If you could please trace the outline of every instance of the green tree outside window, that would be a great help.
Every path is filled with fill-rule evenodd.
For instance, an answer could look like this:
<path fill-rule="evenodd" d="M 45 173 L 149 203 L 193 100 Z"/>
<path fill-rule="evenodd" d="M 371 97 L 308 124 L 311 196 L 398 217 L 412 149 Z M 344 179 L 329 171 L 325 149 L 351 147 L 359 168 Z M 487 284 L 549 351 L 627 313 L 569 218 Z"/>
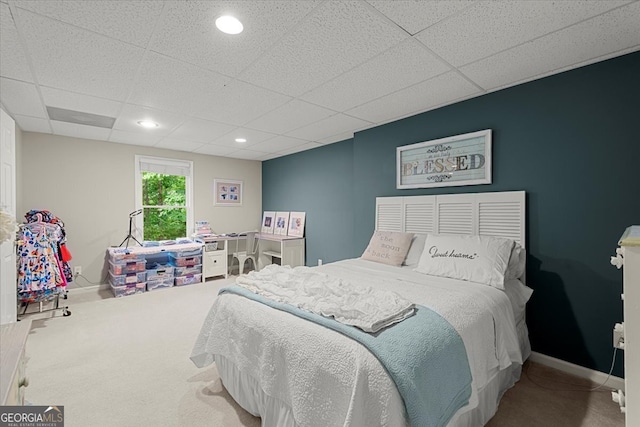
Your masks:
<path fill-rule="evenodd" d="M 186 220 L 187 216 L 186 203 L 186 177 L 182 176 L 161 174 L 149 172 L 142 172 L 143 186 L 143 206 L 144 240 L 171 240 L 181 237 L 186 237 Z"/>

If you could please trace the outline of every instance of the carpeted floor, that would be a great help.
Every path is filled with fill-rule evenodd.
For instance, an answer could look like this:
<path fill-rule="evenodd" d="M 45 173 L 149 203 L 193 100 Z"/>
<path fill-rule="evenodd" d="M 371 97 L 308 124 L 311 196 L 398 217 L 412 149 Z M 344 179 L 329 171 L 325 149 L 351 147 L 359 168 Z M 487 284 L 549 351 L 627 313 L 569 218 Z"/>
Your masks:
<path fill-rule="evenodd" d="M 73 315 L 64 318 L 58 314 L 36 314 L 27 344 L 27 374 L 31 382 L 25 392 L 27 402 L 36 405 L 64 405 L 66 427 L 176 426 L 259 427 L 261 421 L 240 408 L 223 388 L 215 367 L 197 369 L 188 358 L 201 325 L 219 288 L 234 279 L 230 278 L 196 285 L 165 289 L 138 295 L 116 299 L 107 291 L 97 292 L 95 288 L 71 290 L 67 302 Z M 625 420 L 608 392 L 552 391 L 585 387 L 585 382 L 537 364 L 526 364 L 526 372 L 516 386 L 507 392 L 496 415 L 487 426 L 496 427 L 560 426 L 623 427 Z"/>

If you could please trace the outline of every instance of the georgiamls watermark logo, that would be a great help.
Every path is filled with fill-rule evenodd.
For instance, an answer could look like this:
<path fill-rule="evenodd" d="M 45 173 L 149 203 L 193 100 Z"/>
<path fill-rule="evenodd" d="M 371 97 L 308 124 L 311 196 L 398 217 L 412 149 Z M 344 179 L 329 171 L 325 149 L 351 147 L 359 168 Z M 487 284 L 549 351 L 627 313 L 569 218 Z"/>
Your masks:
<path fill-rule="evenodd" d="M 64 406 L 0 406 L 0 427 L 64 427 Z"/>

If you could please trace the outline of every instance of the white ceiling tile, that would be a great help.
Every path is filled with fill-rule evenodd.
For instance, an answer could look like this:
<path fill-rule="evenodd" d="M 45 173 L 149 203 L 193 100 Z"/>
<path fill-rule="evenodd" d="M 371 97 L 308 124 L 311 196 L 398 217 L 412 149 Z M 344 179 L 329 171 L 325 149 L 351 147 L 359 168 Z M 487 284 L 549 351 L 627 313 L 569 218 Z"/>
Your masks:
<path fill-rule="evenodd" d="M 252 128 L 274 133 L 284 133 L 320 120 L 335 114 L 335 112 L 328 109 L 299 100 L 294 99 L 286 104 L 246 124 L 246 127 Z"/>
<path fill-rule="evenodd" d="M 191 152 L 204 145 L 206 145 L 200 142 L 195 142 L 187 140 L 183 140 L 172 138 L 165 138 L 158 142 L 155 147 L 175 150 Z"/>
<path fill-rule="evenodd" d="M 369 7 L 359 2 L 344 2 L 330 1 L 322 4 L 299 26 L 289 33 L 275 46 L 267 54 L 262 56 L 241 74 L 241 79 L 286 94 L 297 96 L 343 73 L 405 39 L 409 36 Z"/>
<path fill-rule="evenodd" d="M 239 81 L 233 81 L 217 92 L 208 97 L 199 110 L 194 113 L 195 116 L 205 119 L 212 119 L 224 123 L 239 125 L 241 126 L 250 121 L 288 102 L 292 98 L 274 92 Z"/>
<path fill-rule="evenodd" d="M 409 0 L 405 1 L 397 0 L 391 1 L 385 0 L 383 1 L 367 1 L 373 6 L 400 26 L 412 35 L 448 17 L 473 4 L 475 1 L 454 1 L 450 0 L 444 1 L 439 0 L 419 1 Z"/>
<path fill-rule="evenodd" d="M 40 86 L 41 93 L 44 100 L 45 105 L 48 106 L 83 112 L 111 117 L 116 117 L 122 108 L 123 103 L 106 99 L 71 92 L 42 86 Z"/>
<path fill-rule="evenodd" d="M 154 135 L 157 141 L 159 137 L 168 135 L 184 121 L 184 117 L 168 112 L 130 104 L 125 104 L 113 127 L 114 130 L 119 130 L 144 134 Z M 149 120 L 158 124 L 158 127 L 149 129 L 141 127 L 138 123 L 138 121 Z"/>
<path fill-rule="evenodd" d="M 378 99 L 348 111 L 348 114 L 380 124 L 452 103 L 457 101 L 481 93 L 479 89 L 455 72 L 450 72 Z"/>
<path fill-rule="evenodd" d="M 212 155 L 219 156 L 225 156 L 232 152 L 237 151 L 237 149 L 232 147 L 214 145 L 212 144 L 206 144 L 194 150 L 194 152 L 202 154 Z"/>
<path fill-rule="evenodd" d="M 354 132 L 346 132 L 317 140 L 318 143 L 325 144 L 329 144 L 343 141 L 354 137 Z"/>
<path fill-rule="evenodd" d="M 640 1 L 629 5 L 522 45 L 461 68 L 462 72 L 485 89 L 490 90 L 504 87 L 542 76 L 549 73 L 576 67 L 608 56 L 621 54 L 623 49 L 640 50 Z"/>
<path fill-rule="evenodd" d="M 278 153 L 281 155 L 287 155 L 296 153 L 316 148 L 317 148 L 323 145 L 314 142 L 310 142 L 308 143 L 307 143 L 295 146 L 288 149 L 283 150 Z"/>
<path fill-rule="evenodd" d="M 203 143 L 213 142 L 215 139 L 234 130 L 235 126 L 220 123 L 197 119 L 188 119 L 170 134 L 171 138 L 177 139 L 197 141 Z"/>
<path fill-rule="evenodd" d="M 250 147 L 253 150 L 260 151 L 268 153 L 274 153 L 293 148 L 299 146 L 308 144 L 310 142 L 301 139 L 283 136 L 278 136 L 263 142 L 259 143 Z"/>
<path fill-rule="evenodd" d="M 251 63 L 292 28 L 320 2 L 316 1 L 201 1 L 169 2 L 164 18 L 152 46 L 153 50 L 229 76 L 234 76 Z M 215 19 L 226 12 L 236 17 L 243 23 L 244 31 L 237 35 L 224 34 L 215 28 Z"/>
<path fill-rule="evenodd" d="M 124 101 L 130 92 L 134 77 L 139 66 L 143 50 L 126 43 L 115 40 L 19 9 L 19 19 L 32 60 L 38 82 L 46 86 L 87 94 L 109 99 Z"/>
<path fill-rule="evenodd" d="M 97 1 L 75 0 L 49 0 L 45 1 L 19 0 L 14 2 L 19 7 L 67 23 L 126 42 L 141 46 L 146 47 L 152 33 L 157 20 L 162 12 L 163 2 L 149 0 L 123 1 L 103 0 Z"/>
<path fill-rule="evenodd" d="M 11 114 L 19 115 L 23 115 L 48 119 L 48 115 L 43 107 L 35 85 L 30 83 L 4 78 L 0 78 L 0 92 L 2 95 L 2 102 Z"/>
<path fill-rule="evenodd" d="M 50 121 L 54 134 L 79 138 L 106 141 L 111 131 L 110 129 L 64 122 L 54 121 Z"/>
<path fill-rule="evenodd" d="M 228 154 L 227 157 L 248 160 L 262 160 L 260 159 L 266 155 L 264 154 L 270 154 L 262 152 L 250 150 L 239 150 Z"/>
<path fill-rule="evenodd" d="M 243 128 L 235 128 L 234 130 L 212 141 L 212 143 L 216 145 L 233 147 L 237 149 L 247 148 L 264 141 L 273 138 L 275 135 L 271 133 L 264 132 L 253 129 Z M 237 138 L 243 138 L 247 140 L 243 143 L 239 143 L 234 140 Z"/>
<path fill-rule="evenodd" d="M 140 72 L 128 102 L 169 111 L 179 112 L 191 115 L 199 111 L 210 102 L 217 92 L 230 82 L 229 78 L 213 72 L 164 56 L 152 52 L 147 54 L 141 66 Z"/>
<path fill-rule="evenodd" d="M 52 132 L 52 129 L 49 123 L 49 120 L 45 119 L 19 115 L 14 115 L 13 118 L 16 122 L 19 127 L 22 131 L 33 132 L 47 133 L 48 134 Z"/>
<path fill-rule="evenodd" d="M 443 21 L 419 33 L 416 38 L 454 66 L 464 65 L 520 44 L 532 39 L 563 28 L 624 4 L 624 1 L 482 1 L 451 18 Z"/>
<path fill-rule="evenodd" d="M 33 78 L 27 61 L 27 57 L 21 45 L 16 27 L 8 5 L 3 3 L 0 7 L 0 76 L 29 82 L 33 82 Z"/>
<path fill-rule="evenodd" d="M 337 114 L 328 118 L 288 133 L 287 136 L 289 136 L 310 141 L 315 141 L 348 131 L 359 130 L 371 126 L 371 122 L 352 117 L 342 114 Z"/>
<path fill-rule="evenodd" d="M 160 141 L 161 137 L 155 134 L 147 133 L 134 132 L 130 132 L 119 130 L 113 129 L 107 141 L 113 142 L 133 145 L 148 146 L 154 146 Z"/>
<path fill-rule="evenodd" d="M 342 112 L 372 100 L 443 73 L 451 68 L 430 53 L 418 42 L 410 38 L 398 45 L 302 96 L 302 99 Z"/>

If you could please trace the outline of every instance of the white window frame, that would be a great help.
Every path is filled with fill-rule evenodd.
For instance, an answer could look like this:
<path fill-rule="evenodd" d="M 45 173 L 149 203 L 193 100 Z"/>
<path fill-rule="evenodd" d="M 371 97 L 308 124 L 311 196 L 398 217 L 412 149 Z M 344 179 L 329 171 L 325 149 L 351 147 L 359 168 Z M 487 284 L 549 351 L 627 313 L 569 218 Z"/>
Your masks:
<path fill-rule="evenodd" d="M 135 155 L 135 202 L 136 210 L 143 209 L 142 171 L 141 162 L 150 163 L 156 165 L 160 168 L 164 168 L 168 169 L 173 168 L 188 168 L 188 174 L 185 174 L 186 219 L 187 222 L 186 227 L 187 237 L 191 236 L 194 232 L 193 191 L 193 162 L 191 161 L 140 155 Z M 134 219 L 135 230 L 131 233 L 142 243 L 144 230 L 144 215 L 136 215 Z"/>

